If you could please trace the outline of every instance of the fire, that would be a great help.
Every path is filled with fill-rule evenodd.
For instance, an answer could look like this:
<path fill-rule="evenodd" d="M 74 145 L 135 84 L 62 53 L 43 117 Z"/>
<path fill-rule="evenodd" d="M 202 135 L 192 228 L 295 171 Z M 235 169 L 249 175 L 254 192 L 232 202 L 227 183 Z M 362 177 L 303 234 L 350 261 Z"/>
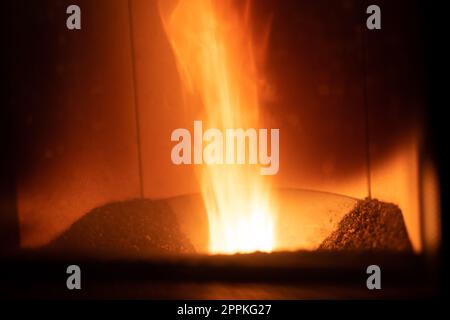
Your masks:
<path fill-rule="evenodd" d="M 160 2 L 161 14 L 166 32 L 175 54 L 178 68 L 183 85 L 191 99 L 187 99 L 187 108 L 196 109 L 200 99 L 202 113 L 201 117 L 208 126 L 221 129 L 230 128 L 258 128 L 259 121 L 258 82 L 254 49 L 248 24 L 248 5 L 243 15 L 230 1 L 196 0 L 180 0 L 173 3 L 165 1 Z M 210 242 L 210 253 L 228 253 L 262 251 L 271 252 L 274 247 L 275 214 L 270 200 L 269 185 L 259 173 L 257 167 L 249 165 L 222 165 L 200 165 L 198 173 L 203 197 L 209 220 Z"/>

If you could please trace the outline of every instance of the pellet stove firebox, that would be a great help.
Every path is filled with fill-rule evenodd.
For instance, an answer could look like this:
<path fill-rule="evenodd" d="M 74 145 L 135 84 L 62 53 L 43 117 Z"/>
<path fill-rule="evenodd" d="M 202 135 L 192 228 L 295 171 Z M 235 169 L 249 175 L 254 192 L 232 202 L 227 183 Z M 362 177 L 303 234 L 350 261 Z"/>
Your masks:
<path fill-rule="evenodd" d="M 145 0 L 96 2 L 79 0 L 84 28 L 70 30 L 58 20 L 61 4 L 14 3 L 10 5 L 23 19 L 15 18 L 8 22 L 20 39 L 11 41 L 7 53 L 11 78 L 10 121 L 2 170 L 9 177 L 2 185 L 2 253 L 0 261 L 10 297 L 29 298 L 280 299 L 371 298 L 415 298 L 435 295 L 441 235 L 438 176 L 427 120 L 426 71 L 420 4 L 403 1 L 385 2 L 370 11 L 359 1 L 275 1 Z M 59 271 L 75 263 L 83 270 L 83 293 L 78 295 L 61 288 Z M 368 279 L 374 267 L 383 273 L 383 290 L 368 290 Z M 382 27 L 368 28 L 368 17 L 382 7 Z M 26 272 L 32 263 L 34 274 Z"/>

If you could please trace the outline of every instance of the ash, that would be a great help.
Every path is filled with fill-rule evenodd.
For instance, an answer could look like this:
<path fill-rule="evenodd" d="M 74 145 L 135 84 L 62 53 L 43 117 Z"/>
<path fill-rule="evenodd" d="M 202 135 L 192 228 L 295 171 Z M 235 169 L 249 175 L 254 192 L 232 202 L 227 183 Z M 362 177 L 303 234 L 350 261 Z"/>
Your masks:
<path fill-rule="evenodd" d="M 161 254 L 193 253 L 195 251 L 190 241 L 180 230 L 175 214 L 164 200 L 137 199 L 128 201 L 111 203 L 94 209 L 77 221 L 61 235 L 48 245 L 47 249 L 63 252 L 75 252 L 90 256 L 131 257 L 135 258 L 146 257 L 150 255 Z"/>
<path fill-rule="evenodd" d="M 337 229 L 326 238 L 319 247 L 319 250 L 350 250 L 359 251 L 363 250 L 382 251 L 412 251 L 412 247 L 400 208 L 394 204 L 382 202 L 375 199 L 367 198 L 358 202 L 354 209 L 344 216 L 338 225 Z"/>

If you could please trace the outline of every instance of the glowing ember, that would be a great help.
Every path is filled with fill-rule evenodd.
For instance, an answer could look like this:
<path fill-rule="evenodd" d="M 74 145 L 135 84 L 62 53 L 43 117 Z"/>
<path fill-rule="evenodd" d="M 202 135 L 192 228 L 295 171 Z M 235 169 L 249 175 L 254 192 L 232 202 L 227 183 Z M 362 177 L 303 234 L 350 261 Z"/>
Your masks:
<path fill-rule="evenodd" d="M 167 35 L 174 50 L 183 84 L 188 94 L 199 97 L 204 111 L 200 118 L 209 126 L 223 130 L 227 128 L 259 128 L 257 85 L 258 81 L 251 38 L 247 23 L 248 13 L 242 17 L 236 8 L 228 1 L 196 0 L 181 0 L 167 10 L 168 1 L 161 1 L 161 13 Z M 203 165 L 198 165 L 202 193 L 209 220 L 210 238 L 210 253 L 228 253 L 262 251 L 271 251 L 274 247 L 274 233 L 275 215 L 270 200 L 269 187 L 264 179 L 259 173 L 259 168 L 251 165 Z M 187 108 L 196 108 L 195 102 L 188 103 Z"/>

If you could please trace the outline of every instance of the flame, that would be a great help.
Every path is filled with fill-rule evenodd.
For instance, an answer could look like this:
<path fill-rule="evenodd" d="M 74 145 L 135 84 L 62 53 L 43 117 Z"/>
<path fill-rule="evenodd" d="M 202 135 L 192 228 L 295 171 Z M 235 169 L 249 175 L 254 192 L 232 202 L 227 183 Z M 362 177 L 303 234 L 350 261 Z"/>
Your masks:
<path fill-rule="evenodd" d="M 230 1 L 196 0 L 180 0 L 165 11 L 169 3 L 165 0 L 160 2 L 161 15 L 166 32 L 176 57 L 177 64 L 183 86 L 189 94 L 200 97 L 203 123 L 221 130 L 228 128 L 258 128 L 259 115 L 258 92 L 257 88 L 258 80 L 255 59 L 254 46 L 251 40 L 251 33 L 248 25 L 249 7 L 248 2 L 242 13 Z M 230 253 L 260 251 L 271 252 L 274 247 L 274 228 L 275 216 L 270 202 L 269 185 L 259 174 L 258 166 L 242 165 L 200 165 L 199 176 L 202 194 L 209 221 L 210 241 L 210 253 Z M 193 101 L 186 106 L 193 109 L 197 106 Z"/>

